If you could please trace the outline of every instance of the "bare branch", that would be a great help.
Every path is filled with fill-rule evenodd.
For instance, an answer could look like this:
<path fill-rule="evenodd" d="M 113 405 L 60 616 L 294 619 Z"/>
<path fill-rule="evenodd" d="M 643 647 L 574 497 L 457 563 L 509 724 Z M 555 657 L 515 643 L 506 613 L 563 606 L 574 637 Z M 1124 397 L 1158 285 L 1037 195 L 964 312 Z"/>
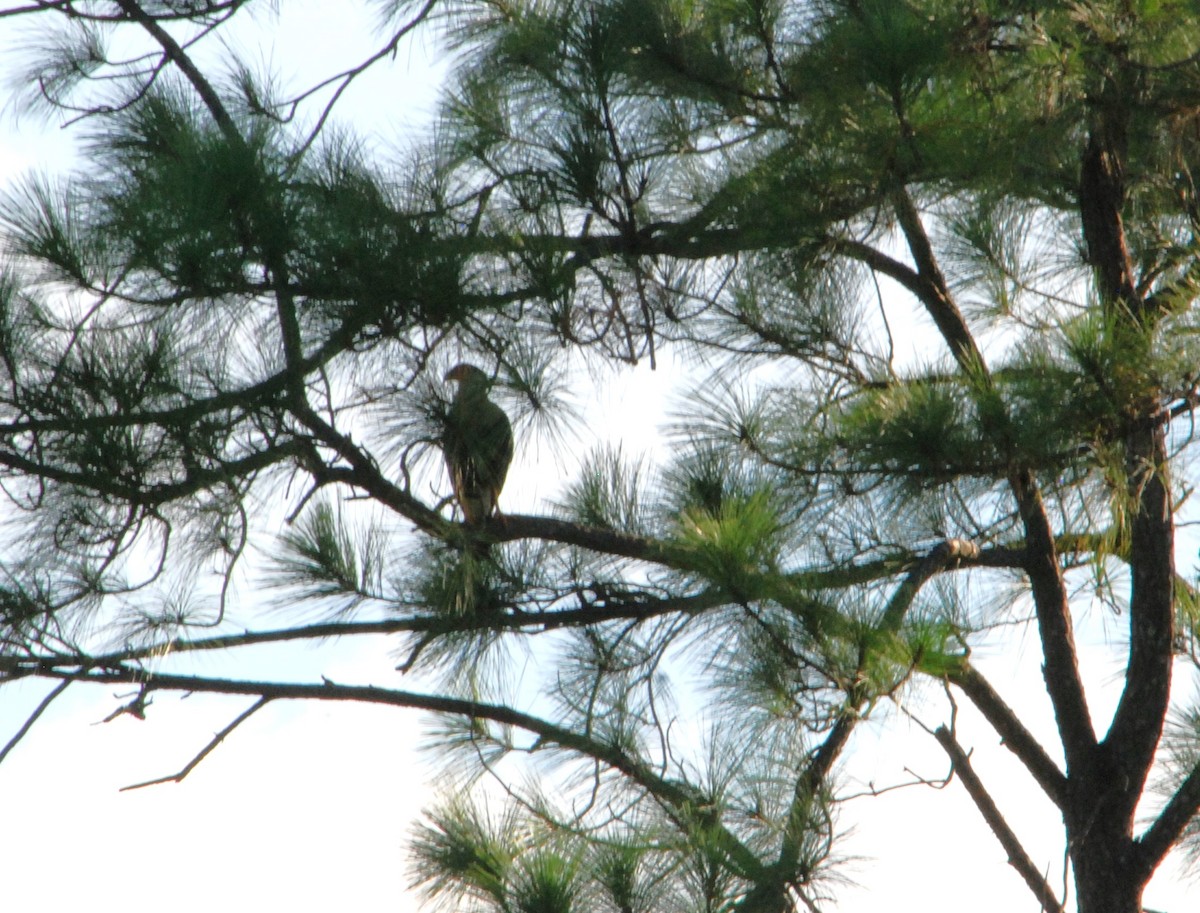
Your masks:
<path fill-rule="evenodd" d="M 337 86 L 331 98 L 323 107 L 320 115 L 304 141 L 291 155 L 293 161 L 298 161 L 311 146 L 328 120 L 337 102 L 355 79 L 384 57 L 395 54 L 400 42 L 430 16 L 439 0 L 427 0 L 417 14 L 394 33 L 385 45 L 361 63 L 336 75 L 323 80 L 285 103 L 294 112 L 302 100 L 337 82 Z"/>
<path fill-rule="evenodd" d="M 934 732 L 935 737 L 950 758 L 955 772 L 959 777 L 982 816 L 1007 853 L 1009 864 L 1014 867 L 1047 913 L 1063 913 L 1064 909 L 1050 885 L 1040 873 L 975 773 L 966 754 L 948 728 L 941 726 Z"/>
<path fill-rule="evenodd" d="M 880 629 L 886 631 L 898 631 L 922 586 L 938 573 L 952 566 L 970 563 L 979 559 L 982 551 L 978 545 L 965 539 L 946 539 L 928 552 L 911 570 L 892 597 L 880 622 Z"/>
<path fill-rule="evenodd" d="M 698 796 L 685 784 L 659 775 L 619 746 L 571 730 L 505 705 L 371 686 L 342 685 L 326 679 L 320 684 L 285 683 L 224 679 L 147 672 L 143 667 L 114 666 L 101 669 L 62 668 L 32 671 L 25 674 L 67 682 L 139 684 L 148 692 L 158 690 L 258 696 L 261 700 L 226 729 L 178 776 L 185 775 L 233 728 L 263 704 L 272 700 L 314 700 L 355 702 L 408 708 L 496 722 L 522 729 L 539 737 L 539 749 L 554 745 L 596 759 L 627 777 L 683 819 L 696 816 Z M 757 856 L 724 826 L 705 814 L 703 823 L 710 828 L 733 864 L 753 880 L 762 876 L 763 867 Z M 166 782 L 177 777 L 168 777 L 152 782 Z"/>
<path fill-rule="evenodd" d="M 1138 499 L 1130 530 L 1129 564 L 1132 584 L 1129 617 L 1129 651 L 1123 691 L 1104 743 L 1122 769 L 1122 779 L 1127 785 L 1120 799 L 1132 816 L 1151 767 L 1169 705 L 1172 673 L 1175 612 L 1175 533 L 1164 427 L 1131 432 L 1126 457 L 1134 468 L 1128 483 L 1131 497 Z"/>
<path fill-rule="evenodd" d="M 176 774 L 122 787 L 121 792 L 128 791 L 169 782 L 180 782 L 212 752 L 237 727 L 269 702 L 271 698 L 263 697 L 236 718 L 228 725 L 214 736 L 212 740 L 183 768 Z"/>
<path fill-rule="evenodd" d="M 976 668 L 968 663 L 963 669 L 950 675 L 950 681 L 963 691 L 1001 738 L 1002 744 L 1018 758 L 1048 797 L 1060 808 L 1065 808 L 1067 782 L 1066 777 L 999 694 Z"/>
<path fill-rule="evenodd" d="M 59 697 L 72 683 L 68 680 L 63 680 L 43 698 L 36 708 L 32 711 L 18 730 L 0 751 L 0 764 L 31 729 L 41 715 L 45 712 L 55 699 Z"/>

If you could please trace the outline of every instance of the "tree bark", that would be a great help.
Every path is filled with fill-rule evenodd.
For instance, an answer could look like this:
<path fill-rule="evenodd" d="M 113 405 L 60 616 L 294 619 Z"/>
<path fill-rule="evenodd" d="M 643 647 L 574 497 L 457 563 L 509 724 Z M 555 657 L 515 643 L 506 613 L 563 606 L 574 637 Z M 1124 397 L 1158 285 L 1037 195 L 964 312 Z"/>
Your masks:
<path fill-rule="evenodd" d="M 1141 913 L 1145 882 L 1138 870 L 1133 842 L 1129 834 L 1113 829 L 1114 815 L 1104 813 L 1105 796 L 1097 795 L 1089 801 L 1080 802 L 1083 807 L 1091 806 L 1096 813 L 1092 822 L 1080 822 L 1074 827 L 1068 826 L 1068 835 L 1077 896 L 1076 904 L 1078 913 Z"/>
<path fill-rule="evenodd" d="M 1174 527 L 1160 391 L 1147 379 L 1124 394 L 1129 398 L 1120 404 L 1126 433 L 1127 497 L 1133 513 L 1128 531 L 1131 580 L 1129 651 L 1123 693 L 1105 739 L 1068 763 L 1068 801 L 1064 814 L 1079 913 L 1142 913 L 1141 896 L 1154 867 L 1147 866 L 1133 833 L 1135 811 L 1151 766 L 1168 706 L 1171 675 L 1174 604 Z M 1103 305 L 1113 320 L 1113 333 L 1124 334 L 1132 352 L 1146 344 L 1156 316 L 1140 295 L 1122 221 L 1127 111 L 1110 99 L 1094 124 L 1081 160 L 1079 202 L 1085 246 Z"/>

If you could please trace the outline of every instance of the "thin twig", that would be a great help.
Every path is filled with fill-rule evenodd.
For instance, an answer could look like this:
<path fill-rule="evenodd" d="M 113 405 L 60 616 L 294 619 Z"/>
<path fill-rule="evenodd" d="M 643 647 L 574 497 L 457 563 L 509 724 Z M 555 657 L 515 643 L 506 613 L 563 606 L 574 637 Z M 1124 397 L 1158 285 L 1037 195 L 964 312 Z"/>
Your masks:
<path fill-rule="evenodd" d="M 263 696 L 250 707 L 214 736 L 212 740 L 183 768 L 175 774 L 127 786 L 121 788 L 122 792 L 170 782 L 181 782 L 196 767 L 236 728 L 256 712 L 270 702 L 271 698 L 267 696 Z"/>
<path fill-rule="evenodd" d="M 428 0 L 419 12 L 401 27 L 380 50 L 358 65 L 326 79 L 283 104 L 290 106 L 292 116 L 303 99 L 335 83 L 339 83 L 306 138 L 290 156 L 291 162 L 298 162 L 308 151 L 327 122 L 337 102 L 353 81 L 370 67 L 386 56 L 395 54 L 400 42 L 432 13 L 438 0 Z"/>
<path fill-rule="evenodd" d="M 13 737 L 0 750 L 0 764 L 7 756 L 31 729 L 34 724 L 56 698 L 60 696 L 71 684 L 71 680 L 63 680 L 51 691 L 47 694 L 25 721 Z"/>
<path fill-rule="evenodd" d="M 864 798 L 876 798 L 891 792 L 920 786 L 938 790 L 944 790 L 953 780 L 953 769 L 945 778 L 929 778 L 920 774 L 908 766 L 904 766 L 902 771 L 914 779 L 880 787 L 876 786 L 873 781 L 866 783 L 866 789 L 856 792 L 839 795 L 834 800 L 839 803 Z"/>

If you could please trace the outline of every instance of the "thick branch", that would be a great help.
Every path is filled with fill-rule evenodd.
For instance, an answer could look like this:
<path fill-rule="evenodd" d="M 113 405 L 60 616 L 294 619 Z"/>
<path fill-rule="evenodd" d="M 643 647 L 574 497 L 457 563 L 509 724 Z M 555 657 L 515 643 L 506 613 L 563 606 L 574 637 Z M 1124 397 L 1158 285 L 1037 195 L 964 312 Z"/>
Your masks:
<path fill-rule="evenodd" d="M 1131 572 L 1130 647 L 1123 692 L 1104 744 L 1106 765 L 1095 775 L 1114 782 L 1115 815 L 1131 827 L 1135 809 L 1151 765 L 1169 703 L 1174 619 L 1174 528 L 1163 415 L 1158 404 L 1163 394 L 1149 379 L 1123 404 L 1129 496 L 1136 504 L 1130 528 L 1129 564 Z M 1146 343 L 1146 331 L 1159 316 L 1139 292 L 1123 220 L 1126 191 L 1126 163 L 1130 112 L 1118 77 L 1113 77 L 1103 97 L 1095 99 L 1096 112 L 1080 162 L 1079 206 L 1088 260 L 1093 269 L 1102 305 L 1112 320 L 1112 334 L 1133 344 L 1126 357 L 1133 358 Z"/>
<path fill-rule="evenodd" d="M 195 652 L 211 651 L 301 640 L 312 641 L 354 636 L 374 636 L 404 633 L 433 633 L 449 631 L 497 630 L 510 631 L 546 631 L 616 620 L 643 621 L 669 614 L 696 614 L 730 602 L 728 595 L 716 590 L 708 590 L 692 595 L 660 598 L 646 597 L 559 610 L 529 611 L 514 608 L 503 614 L 484 616 L 419 616 L 373 621 L 321 623 L 275 630 L 245 632 L 192 640 L 181 638 L 101 655 L 72 657 L 81 667 L 94 668 L 117 665 L 143 659 Z M 46 657 L 31 660 L 47 670 L 66 665 L 64 657 Z M 32 661 L 23 658 L 13 664 L 17 667 Z"/>
<path fill-rule="evenodd" d="M 1108 304 L 1118 304 L 1130 309 L 1127 313 L 1136 314 L 1140 308 L 1132 262 L 1129 252 L 1122 217 L 1125 194 L 1123 168 L 1125 129 L 1121 115 L 1109 112 L 1100 117 L 1090 132 L 1081 160 L 1079 192 L 1079 206 L 1088 261 L 1094 270 L 1102 297 Z"/>
<path fill-rule="evenodd" d="M 1027 548 L 1027 571 L 1031 584 L 1045 660 L 1044 674 L 1069 766 L 1081 761 L 1096 743 L 1079 670 L 1066 590 L 1059 564 L 1053 534 L 1036 481 L 1029 468 L 1014 466 L 1009 473 L 1009 483 L 1025 528 Z M 921 279 L 929 285 L 929 293 L 918 297 L 929 312 L 963 371 L 990 384 L 985 363 L 962 313 L 954 303 L 915 205 L 903 186 L 895 192 L 895 211 Z M 989 430 L 1002 438 L 1007 433 L 1003 425 Z"/>
<path fill-rule="evenodd" d="M 1169 704 L 1172 667 L 1175 612 L 1174 600 L 1175 588 L 1173 505 L 1166 475 L 1168 470 L 1164 429 L 1160 426 L 1148 432 L 1135 431 L 1131 434 L 1130 453 L 1131 471 L 1130 486 L 1139 506 L 1131 524 L 1129 561 L 1131 573 L 1130 646 L 1123 692 L 1104 744 L 1119 768 L 1121 780 L 1126 785 L 1122 793 L 1123 813 L 1131 819 L 1153 760 Z"/>
<path fill-rule="evenodd" d="M 901 187 L 896 190 L 894 206 L 898 221 L 914 260 L 920 282 L 914 292 L 933 320 L 959 365 L 969 372 L 986 371 L 985 362 L 963 315 L 955 303 L 933 252 L 932 247 L 917 210 L 906 189 Z"/>
<path fill-rule="evenodd" d="M 916 271 L 908 264 L 891 256 L 871 245 L 856 239 L 838 237 L 829 239 L 827 245 L 832 252 L 846 256 L 895 281 L 918 298 L 927 291 L 926 285 Z"/>
<path fill-rule="evenodd" d="M 1055 540 L 1043 502 L 1032 473 L 1027 470 L 1016 470 L 1009 481 L 1021 513 L 1028 547 L 1026 569 L 1030 580 L 1044 660 L 1042 673 L 1052 705 L 1069 772 L 1074 767 L 1087 765 L 1089 757 L 1097 742 L 1079 669 L 1068 597 L 1060 568 Z"/>
<path fill-rule="evenodd" d="M 947 539 L 936 546 L 910 571 L 890 600 L 879 626 L 881 631 L 890 632 L 898 631 L 921 587 L 933 577 L 950 567 L 980 559 L 981 549 L 977 544 L 963 539 Z"/>
<path fill-rule="evenodd" d="M 915 562 L 932 562 L 931 574 L 952 567 L 1024 568 L 1025 553 L 1023 549 L 1000 546 L 982 548 L 962 540 L 947 540 L 921 559 L 914 553 L 901 553 L 892 558 L 809 571 L 798 571 L 781 577 L 798 590 L 840 589 L 855 585 L 883 580 L 912 570 Z M 608 554 L 687 568 L 687 563 L 673 565 L 686 557 L 686 550 L 665 540 L 632 535 L 613 530 L 591 527 L 552 517 L 515 514 L 509 514 L 491 520 L 478 530 L 488 541 L 499 542 L 538 539 L 582 547 Z M 939 549 L 950 549 L 943 565 Z"/>

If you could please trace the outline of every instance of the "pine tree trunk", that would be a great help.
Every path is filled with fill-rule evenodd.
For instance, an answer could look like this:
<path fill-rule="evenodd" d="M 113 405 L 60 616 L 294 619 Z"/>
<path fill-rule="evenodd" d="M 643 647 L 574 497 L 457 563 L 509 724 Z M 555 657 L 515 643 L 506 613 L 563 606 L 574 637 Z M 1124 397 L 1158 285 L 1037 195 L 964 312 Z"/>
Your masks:
<path fill-rule="evenodd" d="M 1067 814 L 1067 837 L 1074 877 L 1077 913 L 1141 913 L 1141 898 L 1148 874 L 1138 866 L 1136 846 L 1132 836 L 1134 818 L 1130 808 L 1128 789 L 1119 765 L 1102 763 L 1106 753 L 1101 749 L 1094 755 L 1087 774 L 1076 771 L 1076 789 Z"/>
<path fill-rule="evenodd" d="M 1078 913 L 1142 913 L 1141 901 L 1144 885 L 1133 872 L 1129 861 L 1131 842 L 1127 837 L 1093 836 L 1086 839 L 1071 853 L 1074 869 Z"/>

